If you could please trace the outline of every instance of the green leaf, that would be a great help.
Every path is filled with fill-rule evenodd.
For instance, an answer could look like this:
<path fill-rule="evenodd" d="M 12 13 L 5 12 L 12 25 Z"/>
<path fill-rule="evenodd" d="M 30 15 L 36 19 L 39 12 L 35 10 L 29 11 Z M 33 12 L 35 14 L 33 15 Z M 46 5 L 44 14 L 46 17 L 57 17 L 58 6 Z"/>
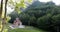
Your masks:
<path fill-rule="evenodd" d="M 33 0 L 29 0 L 27 1 L 31 3 L 32 1 Z"/>

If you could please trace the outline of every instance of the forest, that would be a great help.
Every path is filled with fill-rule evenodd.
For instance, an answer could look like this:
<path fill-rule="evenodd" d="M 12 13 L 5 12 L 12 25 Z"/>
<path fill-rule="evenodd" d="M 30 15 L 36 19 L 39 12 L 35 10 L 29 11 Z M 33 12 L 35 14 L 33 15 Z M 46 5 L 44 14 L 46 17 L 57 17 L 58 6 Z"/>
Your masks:
<path fill-rule="evenodd" d="M 22 4 L 23 2 L 22 0 L 20 4 L 16 4 L 16 6 L 15 6 L 15 11 L 14 11 L 9 14 L 8 13 L 9 17 L 11 17 L 11 19 L 8 20 L 7 22 L 9 23 L 12 23 L 14 19 L 18 17 L 21 20 L 23 25 L 26 25 L 26 26 L 32 26 L 32 27 L 29 27 L 29 29 L 28 28 L 25 28 L 25 29 L 15 29 L 10 31 L 10 32 L 14 32 L 17 31 L 17 32 L 20 32 L 20 31 L 23 32 L 24 31 L 24 32 L 26 31 L 26 32 L 40 32 L 41 29 L 41 32 L 45 32 L 46 31 L 46 32 L 60 32 L 60 6 L 55 5 L 55 3 L 51 1 L 46 3 L 45 2 L 41 2 L 37 0 L 37 1 L 35 1 L 32 4 L 29 4 L 29 6 L 27 6 L 27 7 L 23 6 L 24 4 Z M 31 30 L 29 30 L 30 28 L 32 28 L 32 27 L 36 27 Z M 6 13 L 4 19 L 6 19 Z M 4 25 L 7 26 L 7 25 Z M 14 3 L 12 2 L 14 4 Z M 0 13 L 1 14 L 1 13 Z M 27 30 L 28 29 L 28 30 Z M 8 31 L 9 31 L 9 30 Z"/>
<path fill-rule="evenodd" d="M 20 19 L 23 23 L 23 25 L 33 26 L 38 28 L 41 29 L 49 31 L 58 32 L 56 31 L 60 30 L 60 6 L 54 5 L 56 4 L 51 1 L 46 3 L 37 1 L 34 2 L 30 5 L 24 10 L 21 10 L 23 11 L 19 14 L 16 13 L 18 12 L 13 12 L 10 14 L 9 14 L 11 18 L 12 18 L 9 23 L 11 23 L 12 19 L 18 17 L 20 18 Z"/>

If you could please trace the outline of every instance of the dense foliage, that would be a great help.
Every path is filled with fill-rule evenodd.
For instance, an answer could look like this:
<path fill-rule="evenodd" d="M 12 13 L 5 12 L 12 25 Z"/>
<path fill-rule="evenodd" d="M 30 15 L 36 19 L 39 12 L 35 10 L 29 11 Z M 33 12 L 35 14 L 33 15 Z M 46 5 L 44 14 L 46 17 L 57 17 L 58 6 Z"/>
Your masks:
<path fill-rule="evenodd" d="M 17 17 L 19 17 L 21 21 L 22 21 L 24 25 L 34 26 L 38 28 L 44 29 L 45 30 L 49 30 L 55 32 L 57 32 L 57 28 L 59 30 L 60 25 L 59 27 L 60 23 L 60 6 L 56 6 L 53 2 L 42 3 L 44 2 L 34 1 L 36 2 L 33 2 L 30 6 L 25 9 L 25 11 L 24 11 L 19 14 L 16 13 L 18 12 L 14 12 L 13 14 L 13 11 L 10 15 L 13 20 L 16 16 Z M 17 16 L 17 15 L 18 15 L 19 16 Z"/>

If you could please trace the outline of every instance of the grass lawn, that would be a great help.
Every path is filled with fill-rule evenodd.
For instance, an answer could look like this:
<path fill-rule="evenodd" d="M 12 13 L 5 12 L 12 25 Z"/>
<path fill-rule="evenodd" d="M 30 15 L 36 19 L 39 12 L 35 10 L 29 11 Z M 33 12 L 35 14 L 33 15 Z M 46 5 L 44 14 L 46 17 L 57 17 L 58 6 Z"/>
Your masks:
<path fill-rule="evenodd" d="M 45 32 L 47 31 L 40 30 L 36 28 L 30 27 L 31 26 L 24 28 L 23 28 L 11 29 L 10 28 L 8 32 Z"/>
<path fill-rule="evenodd" d="M 8 28 L 9 24 L 8 26 L 6 25 L 5 24 L 6 27 L 4 27 L 9 29 L 5 29 L 4 32 L 46 32 L 48 31 L 44 31 L 36 28 L 35 27 L 27 26 L 24 28 L 18 28 L 14 29 Z"/>

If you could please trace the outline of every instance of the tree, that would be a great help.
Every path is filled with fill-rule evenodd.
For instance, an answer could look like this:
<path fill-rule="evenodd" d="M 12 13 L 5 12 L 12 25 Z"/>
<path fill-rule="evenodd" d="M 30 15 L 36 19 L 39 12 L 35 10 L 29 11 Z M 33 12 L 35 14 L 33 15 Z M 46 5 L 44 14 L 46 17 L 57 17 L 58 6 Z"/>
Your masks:
<path fill-rule="evenodd" d="M 0 14 L 0 18 L 1 18 L 3 7 L 3 0 L 1 0 L 1 5 Z M 2 32 L 2 28 L 1 31 L 0 32 Z"/>
<path fill-rule="evenodd" d="M 54 25 L 56 31 L 59 32 L 60 27 L 59 29 L 60 25 L 60 14 L 56 14 L 58 15 L 55 15 L 52 17 L 53 21 L 52 21 Z"/>
<path fill-rule="evenodd" d="M 52 2 L 43 3 L 43 2 L 36 1 L 34 2 L 29 6 L 25 9 L 26 10 L 18 14 L 20 19 L 23 23 L 23 24 L 28 25 L 30 25 L 34 26 L 38 28 L 44 28 L 42 29 L 47 30 L 55 32 L 57 31 L 55 25 L 59 25 L 60 25 L 59 22 L 60 24 L 59 20 L 60 22 L 60 14 L 59 16 L 60 12 L 60 6 L 57 6 Z M 14 16 L 12 14 L 14 13 L 11 14 L 9 15 Z M 16 14 L 14 14 L 14 15 L 15 15 Z M 28 24 L 28 23 L 29 23 L 30 24 Z M 58 26 L 58 27 L 59 27 L 60 26 Z"/>
<path fill-rule="evenodd" d="M 3 32 L 4 26 L 6 22 L 6 17 L 7 7 L 6 9 L 7 5 L 7 1 L 9 0 L 5 0 L 5 11 L 4 18 L 2 22 L 2 28 L 1 32 Z M 0 1 L 3 3 L 3 0 Z M 3 9 L 3 8 L 2 7 L 2 9 Z M 1 12 L 2 12 L 2 11 L 1 10 Z"/>
<path fill-rule="evenodd" d="M 3 32 L 4 26 L 6 22 L 6 18 L 7 8 L 7 4 L 8 0 L 5 0 L 5 11 L 4 18 L 2 22 L 2 26 L 3 24 L 1 32 Z M 26 6 L 24 4 L 24 0 L 21 1 L 22 3 L 17 4 L 18 9 L 17 9 L 18 11 L 19 7 L 20 4 L 21 7 Z M 1 18 L 3 6 L 3 0 L 1 0 L 1 7 L 0 14 L 0 18 Z"/>
<path fill-rule="evenodd" d="M 1 4 L 0 13 L 0 18 L 1 18 L 3 6 L 3 0 L 1 0 Z"/>

